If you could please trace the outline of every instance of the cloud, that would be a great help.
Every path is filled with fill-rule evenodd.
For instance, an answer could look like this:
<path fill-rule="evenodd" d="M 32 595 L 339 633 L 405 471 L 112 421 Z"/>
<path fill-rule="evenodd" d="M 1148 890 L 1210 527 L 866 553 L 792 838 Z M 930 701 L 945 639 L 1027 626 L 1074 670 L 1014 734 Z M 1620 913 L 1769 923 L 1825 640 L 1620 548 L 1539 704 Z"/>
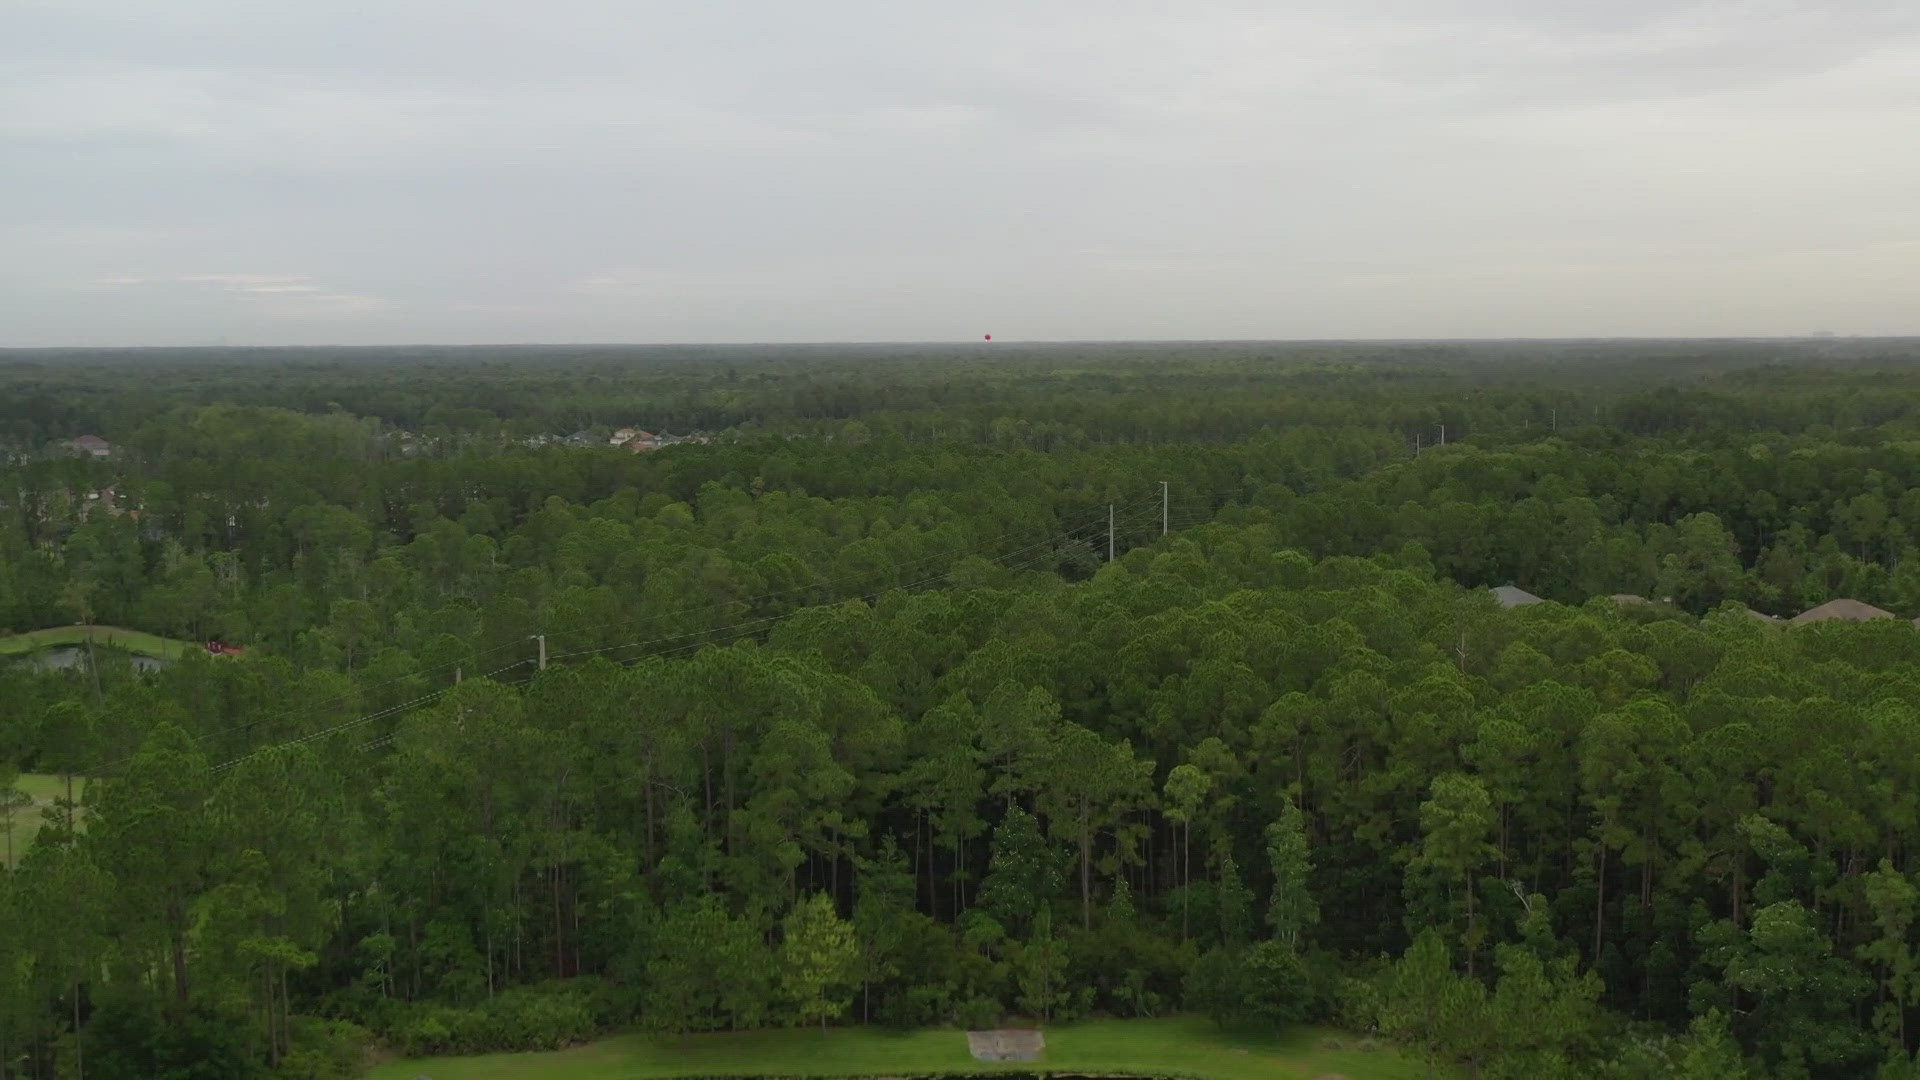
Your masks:
<path fill-rule="evenodd" d="M 210 324 L 264 340 L 898 339 L 948 335 L 992 313 L 1031 337 L 1767 332 L 1809 327 L 1920 330 L 1876 243 L 1920 237 L 1910 192 L 1920 188 L 1920 4 L 1805 0 L 1306 0 L 1277 6 L 1210 0 L 991 0 L 941 7 L 849 0 L 804 5 L 400 0 L 378 5 L 262 5 L 245 0 L 13 0 L 0 15 L 0 246 L 0 328 L 16 343 L 72 341 L 108 327 L 129 343 L 195 338 Z M 1847 293 L 1784 284 L 1797 272 L 1851 283 Z M 1631 299 L 1652 280 L 1679 294 L 1671 304 Z"/>
<path fill-rule="evenodd" d="M 272 315 L 322 317 L 380 311 L 393 307 L 393 302 L 376 297 L 333 291 L 306 277 L 236 273 L 192 273 L 161 277 L 118 275 L 97 279 L 96 285 L 112 289 L 188 290 L 245 297 L 263 302 L 259 310 Z"/>

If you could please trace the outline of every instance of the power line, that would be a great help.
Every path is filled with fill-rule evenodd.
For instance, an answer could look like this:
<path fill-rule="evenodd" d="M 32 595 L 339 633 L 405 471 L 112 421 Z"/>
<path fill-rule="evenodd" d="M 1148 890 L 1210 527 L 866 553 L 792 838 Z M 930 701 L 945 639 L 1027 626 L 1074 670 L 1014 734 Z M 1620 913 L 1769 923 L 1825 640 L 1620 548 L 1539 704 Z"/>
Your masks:
<path fill-rule="evenodd" d="M 519 641 L 471 652 L 455 660 L 420 669 L 331 697 L 191 737 L 196 744 L 244 731 L 266 724 L 301 716 L 361 694 L 415 678 L 424 678 L 435 672 L 462 668 L 466 663 L 519 646 Z M 737 640 L 752 632 L 749 628 L 778 622 L 804 611 L 804 607 L 793 612 L 746 621 L 727 626 L 547 656 L 548 663 L 564 659 L 726 633 L 731 630 L 742 631 L 721 640 L 699 641 L 664 651 L 663 656 L 687 650 Z M 308 736 L 266 746 L 212 766 L 216 772 L 275 748 L 299 745 L 305 741 L 406 711 L 436 698 L 450 688 L 444 688 Z M 1050 548 L 1068 540 L 1083 539 L 1077 535 L 1097 527 L 1098 519 L 993 558 L 995 563 L 1040 548 Z M 810 606 L 825 606 L 857 599 L 871 600 L 891 592 L 921 587 L 951 577 L 952 568 L 945 572 L 887 588 Z M 657 616 L 652 621 L 731 606 L 744 605 L 819 586 L 807 585 L 735 601 L 728 601 Z M 910 567 L 945 557 L 960 558 L 972 552 L 956 550 L 922 558 L 902 565 Z M 133 753 L 109 760 L 86 771 L 92 776 L 132 759 Z M 1044 550 L 1041 555 L 1006 569 L 1021 570 L 1052 553 Z M 1138 523 L 1133 520 L 1146 502 L 1128 508 L 1129 526 Z M 505 671 L 529 662 L 523 659 L 495 671 Z M 1002 539 L 1023 529 L 1002 534 Z"/>
<path fill-rule="evenodd" d="M 510 643 L 465 654 L 462 658 L 413 671 L 406 675 L 398 676 L 327 699 L 274 715 L 236 725 L 196 737 L 197 741 L 245 730 L 278 719 L 283 719 L 345 700 L 356 692 L 363 694 L 415 678 L 423 678 L 434 672 L 462 668 L 467 663 L 515 647 L 518 643 Z"/>
<path fill-rule="evenodd" d="M 750 628 L 784 621 L 814 607 L 828 605 L 812 605 L 807 608 L 705 631 L 698 631 L 640 642 L 635 642 L 565 655 L 574 656 L 599 653 L 662 643 L 688 637 L 704 637 L 711 634 L 727 634 L 722 638 L 690 642 L 653 654 L 658 657 L 668 657 L 695 651 L 705 648 L 722 646 L 752 635 L 755 631 Z M 895 586 L 869 594 L 865 597 L 847 597 L 834 603 L 843 603 L 856 599 L 870 599 L 888 593 L 912 588 L 950 576 L 951 571 L 912 583 Z M 1090 540 L 1098 535 L 1099 522 L 1079 527 L 1074 532 L 1050 538 L 1054 543 L 1075 540 Z M 1055 550 L 1046 550 L 1003 568 L 1015 572 L 1040 563 L 1055 554 Z M 1149 503 L 1129 510 L 1128 526 L 1138 526 L 1151 521 L 1153 517 Z M 395 732 L 369 741 L 355 748 L 362 751 L 376 749 L 393 743 L 399 735 Z M 408 705 L 420 704 L 445 693 L 452 688 L 445 688 Z M 507 685 L 519 685 L 531 681 L 535 676 L 531 673 L 513 681 Z M 362 724 L 365 720 L 339 726 L 334 730 L 345 730 Z M 524 660 L 499 670 L 503 671 L 531 662 Z M 1016 554 L 1043 545 L 1029 545 L 1028 549 L 1020 549 Z M 304 739 L 284 744 L 293 745 L 309 740 Z M 550 661 L 559 657 L 549 657 Z"/>
<path fill-rule="evenodd" d="M 652 644 L 705 633 L 727 630 L 734 627 L 721 627 L 711 631 L 690 631 L 665 637 L 550 655 L 549 662 L 568 658 Z M 916 581 L 887 587 L 862 594 L 845 596 L 839 599 L 808 606 L 824 606 L 856 599 L 869 599 L 900 589 L 913 588 L 952 576 L 953 568 Z M 1011 558 L 1031 550 L 1056 544 L 1063 534 L 1056 534 L 1037 543 L 994 557 L 993 561 Z M 693 610 L 698 611 L 750 603 L 746 600 L 713 605 Z M 733 625 L 740 626 L 775 620 L 786 616 L 768 616 Z M 1068 539 L 1092 526 L 1088 524 L 1075 527 L 1064 534 Z"/>
<path fill-rule="evenodd" d="M 827 589 L 857 581 L 863 584 L 873 576 L 872 575 L 814 582 L 746 597 L 647 616 L 643 625 L 657 623 L 687 615 L 697 614 L 718 609 L 755 605 L 776 598 L 817 589 Z M 971 545 L 925 556 L 892 567 L 891 571 L 895 573 L 944 559 L 956 559 L 979 553 L 981 549 L 1030 530 L 1022 528 L 1007 531 L 996 537 L 976 542 Z"/>
<path fill-rule="evenodd" d="M 260 748 L 210 767 L 210 771 L 218 773 L 242 762 L 280 750 L 306 744 L 340 732 L 365 725 L 386 716 L 406 711 L 446 694 L 453 687 L 445 687 L 431 693 L 383 710 L 297 738 Z M 530 663 L 531 659 L 524 659 L 476 677 L 485 678 Z"/>
<path fill-rule="evenodd" d="M 740 628 L 781 621 L 808 609 L 802 608 L 793 612 L 762 617 L 722 627 L 693 631 L 652 639 L 582 650 L 549 656 L 550 663 L 558 660 L 665 643 L 686 638 L 721 633 Z M 822 607 L 854 600 L 871 600 L 888 593 L 916 588 L 952 577 L 953 568 L 939 574 L 857 596 L 850 596 L 808 607 Z M 1081 526 L 1066 534 L 1050 537 L 1045 541 L 996 557 L 995 561 L 1019 555 L 1037 548 L 1051 547 L 1064 539 L 1077 539 L 1077 534 L 1095 528 L 1095 523 Z M 1045 557 L 1050 551 L 1009 569 L 1019 569 Z"/>
<path fill-rule="evenodd" d="M 653 655 L 664 657 L 695 651 L 704 647 L 724 645 L 751 635 L 752 630 L 742 630 L 720 639 L 693 642 L 662 651 Z M 1042 562 L 1054 555 L 1054 551 L 1045 551 L 1028 557 L 1020 562 L 1003 568 L 1007 570 L 1017 572 Z M 867 599 L 932 582 L 948 576 L 944 574 L 923 581 L 882 591 L 863 598 L 850 597 L 845 599 Z M 1098 536 L 1098 526 L 1082 528 L 1086 535 L 1065 538 L 1090 542 Z M 753 623 L 776 622 L 799 615 L 800 610 L 755 621 Z M 1133 525 L 1141 524 L 1150 519 L 1137 514 L 1128 524 Z M 719 633 L 735 628 L 727 627 L 712 632 Z M 697 636 L 701 632 L 696 632 L 685 636 Z M 736 624 L 743 627 L 752 624 Z"/>
<path fill-rule="evenodd" d="M 212 772 L 222 772 L 244 761 L 290 747 L 302 745 L 394 715 L 410 711 L 447 693 L 453 687 L 444 687 L 409 701 L 297 738 L 259 748 L 211 767 Z M 664 652 L 662 656 L 731 642 L 754 632 L 745 628 L 780 622 L 810 608 L 801 609 L 723 627 L 548 657 L 549 662 L 568 657 L 595 654 L 662 643 L 689 637 L 702 637 L 734 630 L 740 631 L 723 640 L 693 642 Z M 1059 544 L 1083 538 L 1077 534 L 1098 528 L 1098 521 L 994 558 L 996 562 L 1041 548 L 1047 549 L 1005 569 L 1016 571 L 1035 564 L 1056 553 Z M 863 597 L 847 597 L 834 603 L 843 603 L 853 599 L 871 599 L 891 592 L 914 588 L 950 577 L 953 569 L 943 573 L 870 593 Z M 531 658 L 525 658 L 476 677 L 485 678 L 534 662 Z M 1143 508 L 1152 506 L 1150 502 L 1135 505 L 1128 510 L 1130 527 L 1142 520 Z M 364 745 L 368 748 L 392 741 L 389 736 Z"/>

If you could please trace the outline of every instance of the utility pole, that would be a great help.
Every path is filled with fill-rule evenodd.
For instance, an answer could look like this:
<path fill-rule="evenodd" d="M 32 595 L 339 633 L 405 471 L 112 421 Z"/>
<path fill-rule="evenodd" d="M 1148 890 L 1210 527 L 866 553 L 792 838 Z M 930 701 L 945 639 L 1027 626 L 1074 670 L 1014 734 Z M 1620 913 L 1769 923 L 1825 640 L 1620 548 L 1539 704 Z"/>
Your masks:
<path fill-rule="evenodd" d="M 1110 502 L 1109 507 L 1109 541 L 1108 562 L 1114 561 L 1115 547 L 1114 524 L 1114 506 Z"/>
<path fill-rule="evenodd" d="M 1169 513 L 1169 485 L 1168 481 L 1161 481 L 1163 492 L 1163 527 L 1162 532 L 1163 538 L 1168 535 L 1170 514 Z"/>
<path fill-rule="evenodd" d="M 1445 443 L 1445 426 L 1443 423 L 1439 425 L 1439 445 L 1444 447 Z"/>
<path fill-rule="evenodd" d="M 546 635 L 540 634 L 534 636 L 538 646 L 538 670 L 543 671 L 547 670 L 547 658 Z"/>

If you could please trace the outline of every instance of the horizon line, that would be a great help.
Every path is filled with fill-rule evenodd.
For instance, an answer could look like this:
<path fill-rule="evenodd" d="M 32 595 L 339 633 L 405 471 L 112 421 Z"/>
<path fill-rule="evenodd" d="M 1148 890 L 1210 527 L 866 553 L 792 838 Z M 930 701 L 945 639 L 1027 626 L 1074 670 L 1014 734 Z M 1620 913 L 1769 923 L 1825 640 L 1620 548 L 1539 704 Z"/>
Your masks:
<path fill-rule="evenodd" d="M 1399 337 L 1201 338 L 1026 338 L 993 340 L 955 339 L 733 341 L 479 341 L 457 342 L 399 341 L 369 344 L 325 343 L 253 343 L 0 345 L 0 353 L 39 352 L 130 351 L 293 350 L 462 349 L 483 348 L 534 349 L 556 348 L 635 349 L 695 348 L 864 348 L 977 346 L 985 350 L 1000 345 L 1222 345 L 1239 344 L 1306 345 L 1559 344 L 1571 343 L 1748 342 L 1887 342 L 1920 340 L 1920 333 L 1846 334 L 1835 332 L 1811 332 L 1802 334 L 1702 334 L 1684 335 L 1635 334 L 1623 335 Z"/>

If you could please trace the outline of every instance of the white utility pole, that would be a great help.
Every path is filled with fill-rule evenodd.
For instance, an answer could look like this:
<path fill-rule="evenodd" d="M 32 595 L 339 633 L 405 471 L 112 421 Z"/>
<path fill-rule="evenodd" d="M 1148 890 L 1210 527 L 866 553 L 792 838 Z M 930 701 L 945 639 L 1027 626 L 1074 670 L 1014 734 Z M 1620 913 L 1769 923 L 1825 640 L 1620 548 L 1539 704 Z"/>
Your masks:
<path fill-rule="evenodd" d="M 1169 533 L 1169 483 L 1162 480 L 1161 484 L 1163 491 L 1163 527 L 1162 534 L 1164 538 Z"/>
<path fill-rule="evenodd" d="M 1114 524 L 1114 507 L 1112 503 L 1109 506 L 1109 543 L 1108 562 L 1114 561 L 1115 547 Z"/>
<path fill-rule="evenodd" d="M 1439 445 L 1444 447 L 1445 443 L 1445 424 L 1439 424 Z"/>
<path fill-rule="evenodd" d="M 546 637 L 544 634 L 534 635 L 538 645 L 538 669 L 544 672 L 547 668 L 547 656 Z"/>

